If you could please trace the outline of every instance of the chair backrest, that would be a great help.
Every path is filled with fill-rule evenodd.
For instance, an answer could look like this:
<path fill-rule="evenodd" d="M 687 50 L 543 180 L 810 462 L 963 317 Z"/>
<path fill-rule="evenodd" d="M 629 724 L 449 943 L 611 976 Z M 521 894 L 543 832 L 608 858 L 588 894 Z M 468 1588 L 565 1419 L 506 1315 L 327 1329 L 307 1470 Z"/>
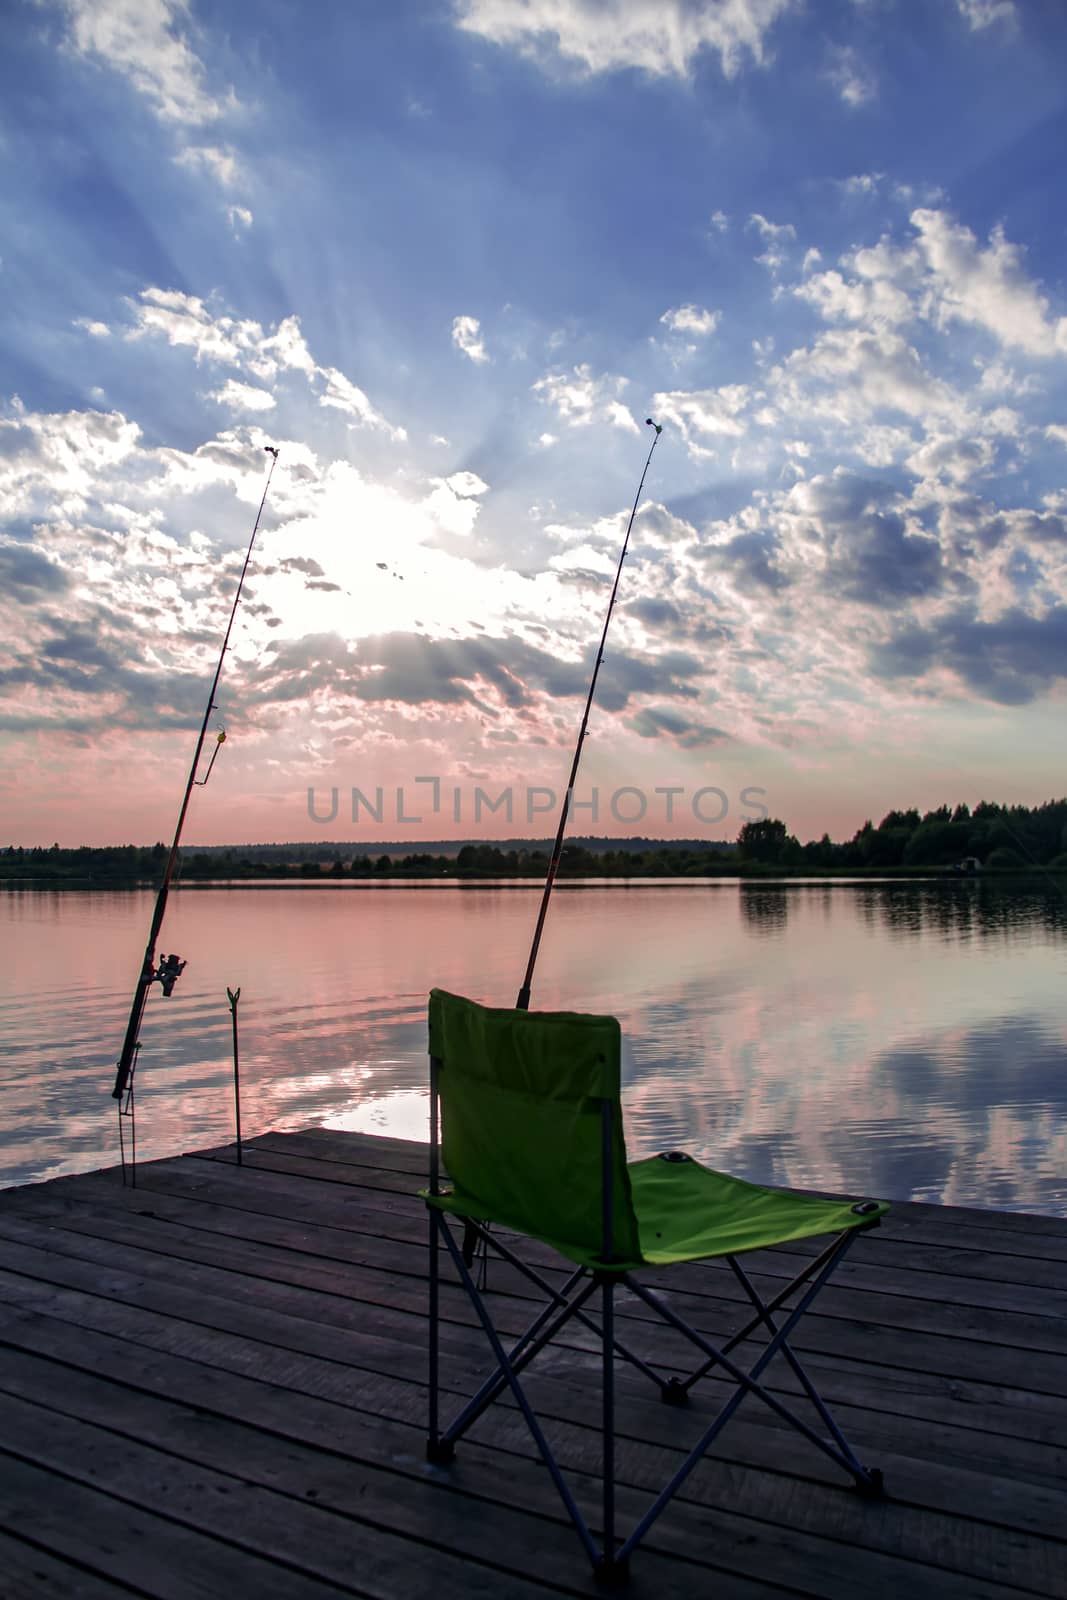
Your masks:
<path fill-rule="evenodd" d="M 481 1216 L 598 1259 L 604 1258 L 605 1165 L 610 1175 L 611 1259 L 640 1261 L 640 1247 L 627 1167 L 620 1098 L 620 1029 L 616 1018 L 574 1013 L 542 1013 L 486 1007 L 436 989 L 429 996 L 430 1052 L 438 1065 L 443 1157 L 448 1176 L 459 1192 L 477 1202 Z"/>

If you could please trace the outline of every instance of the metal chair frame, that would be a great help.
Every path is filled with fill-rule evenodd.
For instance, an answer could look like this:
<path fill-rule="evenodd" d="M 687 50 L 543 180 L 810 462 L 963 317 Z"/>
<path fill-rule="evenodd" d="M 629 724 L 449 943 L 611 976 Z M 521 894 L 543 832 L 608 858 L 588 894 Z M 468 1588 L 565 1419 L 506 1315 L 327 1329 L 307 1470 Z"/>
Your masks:
<path fill-rule="evenodd" d="M 466 1249 L 455 1238 L 446 1213 L 429 1200 L 429 1399 L 428 1460 L 443 1467 L 453 1460 L 456 1443 L 499 1396 L 509 1389 L 521 1412 L 599 1582 L 614 1587 L 627 1581 L 629 1557 L 749 1394 L 757 1398 L 850 1476 L 859 1493 L 872 1499 L 885 1493 L 881 1473 L 860 1463 L 790 1343 L 790 1335 L 860 1233 L 878 1225 L 878 1217 L 841 1232 L 781 1290 L 765 1302 L 736 1256 L 725 1257 L 754 1312 L 723 1344 L 707 1339 L 629 1271 L 576 1267 L 561 1288 L 556 1288 L 482 1221 L 462 1217 Z M 733 1391 L 632 1530 L 620 1540 L 616 1533 L 615 1356 L 621 1357 L 651 1381 L 668 1404 L 685 1405 L 694 1386 L 717 1367 L 734 1381 Z M 573 1319 L 594 1333 L 602 1346 L 602 1522 L 599 1543 L 579 1507 L 522 1386 L 519 1375 Z M 444 1245 L 490 1345 L 496 1365 L 483 1384 L 446 1426 L 441 1427 L 439 1366 L 440 1252 Z M 471 1239 L 512 1266 L 547 1297 L 547 1303 L 511 1347 L 506 1350 L 468 1265 Z M 665 1378 L 617 1337 L 614 1296 L 619 1287 L 627 1290 L 692 1344 L 703 1360 L 688 1376 Z M 783 1354 L 826 1431 L 821 1434 L 759 1380 L 772 1359 Z M 613 1102 L 601 1100 L 603 1172 L 603 1262 L 610 1264 L 613 1254 Z M 444 1063 L 431 1056 L 429 1196 L 440 1194 L 439 1077 Z M 731 1351 L 762 1329 L 768 1339 L 748 1369 L 731 1359 Z M 600 1291 L 600 1322 L 585 1309 Z M 788 1311 L 785 1304 L 801 1289 L 800 1299 Z"/>

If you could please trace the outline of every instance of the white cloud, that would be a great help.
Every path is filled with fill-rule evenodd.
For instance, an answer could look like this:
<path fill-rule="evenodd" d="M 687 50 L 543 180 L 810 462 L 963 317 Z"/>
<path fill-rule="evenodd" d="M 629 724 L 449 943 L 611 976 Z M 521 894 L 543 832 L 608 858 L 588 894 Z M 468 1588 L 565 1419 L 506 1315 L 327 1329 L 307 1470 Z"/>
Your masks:
<path fill-rule="evenodd" d="M 775 224 L 759 213 L 752 213 L 749 217 L 746 227 L 757 231 L 763 239 L 772 243 L 779 243 L 796 240 L 796 230 L 793 224 Z"/>
<path fill-rule="evenodd" d="M 725 76 L 735 76 L 747 55 L 758 65 L 763 59 L 764 38 L 777 19 L 795 6 L 795 0 L 727 0 L 723 3 L 694 6 L 686 0 L 458 0 L 457 25 L 502 46 L 512 46 L 535 58 L 550 59 L 555 55 L 579 64 L 591 74 L 635 67 L 654 76 L 689 77 L 695 58 L 706 49 L 717 53 Z"/>
<path fill-rule="evenodd" d="M 816 308 L 825 320 L 893 324 L 905 322 L 915 314 L 908 296 L 883 277 L 868 281 L 847 280 L 837 270 L 830 270 L 810 277 L 794 288 L 793 293 Z"/>
<path fill-rule="evenodd" d="M 606 414 L 607 420 L 615 426 L 627 431 L 636 432 L 640 431 L 632 415 L 626 406 L 617 400 L 612 400 L 607 403 Z"/>
<path fill-rule="evenodd" d="M 659 319 L 671 332 L 688 333 L 698 336 L 704 336 L 714 331 L 721 318 L 721 312 L 704 309 L 692 304 L 686 304 L 666 311 Z"/>
<path fill-rule="evenodd" d="M 237 369 L 259 379 L 261 383 L 273 381 L 280 370 L 302 372 L 312 386 L 321 380 L 326 386 L 317 398 L 320 406 L 337 409 L 354 418 L 354 424 L 378 428 L 398 442 L 407 438 L 405 430 L 390 423 L 375 407 L 363 390 L 337 368 L 318 366 L 309 351 L 296 315 L 283 319 L 271 333 L 253 319 L 240 320 L 225 314 L 214 315 L 200 298 L 177 291 L 151 287 L 142 291 L 139 302 L 127 301 L 136 321 L 124 336 L 129 340 L 155 334 L 164 336 L 170 345 L 192 349 L 198 364 L 207 361 Z M 238 384 L 219 393 L 253 392 L 250 386 Z"/>
<path fill-rule="evenodd" d="M 292 315 L 280 322 L 272 336 L 263 340 L 260 347 L 264 360 L 269 363 L 275 361 L 285 369 L 302 371 L 310 377 L 318 370 L 301 332 L 298 316 Z"/>
<path fill-rule="evenodd" d="M 775 224 L 759 213 L 752 213 L 745 226 L 749 230 L 755 230 L 767 245 L 766 251 L 755 259 L 773 273 L 778 272 L 785 264 L 787 259 L 786 246 L 796 240 L 796 230 L 792 224 Z"/>
<path fill-rule="evenodd" d="M 694 456 L 709 454 L 706 443 L 708 439 L 739 438 L 745 433 L 745 425 L 739 418 L 748 402 L 749 392 L 744 385 L 727 385 L 716 390 L 659 392 L 653 396 L 652 411 L 657 418 L 675 424 Z"/>
<path fill-rule="evenodd" d="M 236 235 L 240 229 L 247 229 L 251 227 L 254 219 L 253 214 L 247 207 L 232 205 L 227 208 L 227 217 Z"/>
<path fill-rule="evenodd" d="M 931 415 L 961 417 L 966 407 L 946 383 L 932 376 L 923 366 L 917 351 L 890 328 L 849 327 L 824 331 L 811 347 L 796 349 L 771 375 L 781 405 L 795 416 L 810 413 L 849 423 L 861 423 L 888 409 L 922 420 Z"/>
<path fill-rule="evenodd" d="M 1045 430 L 1045 437 L 1058 442 L 1067 448 L 1067 425 L 1057 424 L 1049 424 Z"/>
<path fill-rule="evenodd" d="M 977 475 L 987 472 L 992 466 L 995 455 L 995 445 L 989 438 L 974 436 L 961 437 L 948 434 L 933 433 L 906 461 L 905 465 L 915 476 L 924 479 L 942 477 L 959 486 Z"/>
<path fill-rule="evenodd" d="M 205 171 L 224 187 L 231 188 L 240 176 L 237 156 L 231 147 L 186 145 L 175 158 L 176 163 L 193 171 Z"/>
<path fill-rule="evenodd" d="M 880 173 L 864 173 L 851 176 L 842 180 L 837 180 L 837 186 L 846 196 L 866 196 L 875 193 L 885 174 Z"/>
<path fill-rule="evenodd" d="M 877 84 L 869 68 L 863 63 L 854 48 L 847 46 L 831 46 L 826 76 L 838 91 L 843 102 L 854 110 L 876 98 Z"/>
<path fill-rule="evenodd" d="M 422 503 L 436 525 L 455 535 L 466 537 L 472 532 L 481 509 L 478 497 L 487 492 L 490 487 L 473 472 L 460 471 L 445 479 L 434 479 L 432 491 Z"/>
<path fill-rule="evenodd" d="M 276 407 L 276 399 L 270 392 L 252 385 L 245 384 L 229 378 L 220 389 L 210 393 L 208 397 L 233 410 L 246 411 L 266 411 Z"/>
<path fill-rule="evenodd" d="M 1018 22 L 1015 0 L 956 0 L 957 8 L 962 17 L 967 21 L 972 31 L 982 30 L 999 21 L 1011 24 Z"/>
<path fill-rule="evenodd" d="M 639 431 L 633 416 L 618 398 L 627 383 L 626 378 L 604 374 L 596 379 L 587 363 L 574 368 L 571 374 L 557 373 L 546 374 L 532 385 L 533 390 L 554 406 L 565 420 L 579 426 L 605 421 L 629 431 Z"/>
<path fill-rule="evenodd" d="M 1067 352 L 1067 315 L 1050 319 L 1048 298 L 1024 275 L 1021 249 L 1007 240 L 1001 228 L 994 230 L 987 248 L 983 250 L 970 230 L 942 211 L 922 209 L 913 212 L 910 220 L 919 233 L 919 248 L 931 274 L 935 318 L 942 325 L 954 319 L 984 327 L 1004 344 L 1019 347 L 1040 356 Z"/>
<path fill-rule="evenodd" d="M 1024 397 L 1037 393 L 1041 387 L 1039 381 L 1032 373 L 1021 378 L 1001 360 L 995 359 L 988 362 L 976 359 L 975 364 L 980 373 L 979 389 L 984 393 L 1005 394 L 1015 397 Z"/>
<path fill-rule="evenodd" d="M 488 492 L 489 485 L 476 474 L 467 470 L 454 473 L 444 481 L 448 488 L 456 495 L 462 498 L 476 497 Z"/>
<path fill-rule="evenodd" d="M 730 220 L 728 215 L 720 209 L 715 211 L 709 219 L 710 225 L 716 232 L 723 233 L 728 229 Z"/>
<path fill-rule="evenodd" d="M 29 413 L 16 399 L 10 417 L 0 419 L 0 495 L 8 517 L 56 507 L 76 516 L 82 508 L 82 498 L 92 487 L 97 477 L 125 462 L 138 448 L 141 429 L 118 412 L 91 411 L 60 413 Z"/>
<path fill-rule="evenodd" d="M 250 344 L 240 325 L 228 316 L 213 317 L 201 299 L 183 292 L 150 287 L 141 292 L 140 302 L 127 302 L 135 318 L 135 325 L 125 333 L 126 339 L 135 339 L 148 334 L 162 334 L 172 346 L 185 346 L 194 350 L 197 362 L 207 359 L 237 365 Z M 263 334 L 258 324 L 252 324 L 258 334 Z"/>
<path fill-rule="evenodd" d="M 970 230 L 945 211 L 925 208 L 910 213 L 914 236 L 900 245 L 887 236 L 842 258 L 840 268 L 815 275 L 793 289 L 794 294 L 816 307 L 827 320 L 899 325 L 920 317 L 944 332 L 954 323 L 966 323 L 991 333 L 999 343 L 1044 358 L 1067 352 L 1067 315 L 1056 314 L 1042 288 L 1025 274 L 1023 252 L 997 228 L 983 247 Z M 1001 384 L 1013 393 L 1029 392 L 1034 380 L 1018 380 L 1002 366 L 992 365 L 986 388 Z"/>
<path fill-rule="evenodd" d="M 490 358 L 480 334 L 480 323 L 478 319 L 467 315 L 460 315 L 453 319 L 451 336 L 453 344 L 476 364 L 488 362 Z"/>
<path fill-rule="evenodd" d="M 398 442 L 406 440 L 406 430 L 392 425 L 376 410 L 363 390 L 348 379 L 346 375 L 336 368 L 319 368 L 318 372 L 326 381 L 326 390 L 319 398 L 319 406 L 337 408 L 355 419 L 355 424 L 379 428 L 389 433 Z"/>
<path fill-rule="evenodd" d="M 76 318 L 72 325 L 82 329 L 91 336 L 95 338 L 105 338 L 110 336 L 111 330 L 106 323 L 85 318 Z"/>
<path fill-rule="evenodd" d="M 205 84 L 205 66 L 188 42 L 184 25 L 188 23 L 188 6 L 181 0 L 60 0 L 70 24 L 66 42 L 75 53 L 106 64 L 127 79 L 135 90 L 146 97 L 161 120 L 177 125 L 198 126 L 215 119 L 236 102 L 231 91 L 222 99 L 211 94 Z"/>

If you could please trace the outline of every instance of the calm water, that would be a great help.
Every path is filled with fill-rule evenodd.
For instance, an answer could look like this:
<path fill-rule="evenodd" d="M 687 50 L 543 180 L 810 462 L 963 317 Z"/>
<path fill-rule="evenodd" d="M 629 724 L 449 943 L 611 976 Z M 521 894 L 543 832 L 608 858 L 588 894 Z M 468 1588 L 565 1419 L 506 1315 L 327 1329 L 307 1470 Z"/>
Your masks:
<path fill-rule="evenodd" d="M 1067 914 L 1053 886 L 1017 893 L 987 884 L 717 884 L 564 887 L 553 900 L 534 993 L 535 1006 L 611 1011 L 623 1020 L 627 1135 L 634 1156 L 675 1145 L 755 1180 L 1067 1215 Z M 232 1139 L 230 1028 L 225 987 L 241 985 L 242 1122 L 245 1133 L 315 1124 L 426 1138 L 425 1000 L 434 983 L 495 1004 L 513 1004 L 536 911 L 536 892 L 512 887 L 234 887 L 182 891 L 171 898 L 162 950 L 177 949 L 190 963 L 171 1000 L 149 998 L 138 1078 L 138 1154 L 146 1158 Z M 0 895 L 3 959 L 0 974 L 0 1185 L 111 1164 L 117 1159 L 116 1112 L 109 1094 L 153 901 L 149 893 L 9 891 Z"/>

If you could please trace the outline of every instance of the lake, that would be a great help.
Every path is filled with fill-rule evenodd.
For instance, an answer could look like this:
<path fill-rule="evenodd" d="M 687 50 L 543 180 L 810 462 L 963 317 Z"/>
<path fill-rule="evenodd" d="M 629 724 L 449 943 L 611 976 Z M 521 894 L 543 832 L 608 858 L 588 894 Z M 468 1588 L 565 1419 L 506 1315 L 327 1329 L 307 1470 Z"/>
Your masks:
<path fill-rule="evenodd" d="M 633 1156 L 676 1146 L 752 1180 L 1067 1216 L 1067 905 L 1053 881 L 1020 890 L 988 881 L 932 882 L 644 882 L 560 886 L 551 905 L 533 996 L 533 1007 L 611 1011 L 623 1022 L 626 1131 Z M 343 884 L 185 888 L 171 896 L 160 952 L 175 949 L 190 963 L 170 1000 L 154 989 L 147 1007 L 137 1079 L 138 1156 L 143 1160 L 233 1139 L 231 1031 L 226 988 L 239 986 L 243 1133 L 316 1125 L 427 1138 L 425 996 L 434 984 L 495 1004 L 513 1005 L 526 958 L 540 888 L 489 884 Z M 3 960 L 0 976 L 0 1186 L 113 1164 L 118 1158 L 114 1073 L 155 897 L 148 892 L 10 890 L 0 893 Z"/>

